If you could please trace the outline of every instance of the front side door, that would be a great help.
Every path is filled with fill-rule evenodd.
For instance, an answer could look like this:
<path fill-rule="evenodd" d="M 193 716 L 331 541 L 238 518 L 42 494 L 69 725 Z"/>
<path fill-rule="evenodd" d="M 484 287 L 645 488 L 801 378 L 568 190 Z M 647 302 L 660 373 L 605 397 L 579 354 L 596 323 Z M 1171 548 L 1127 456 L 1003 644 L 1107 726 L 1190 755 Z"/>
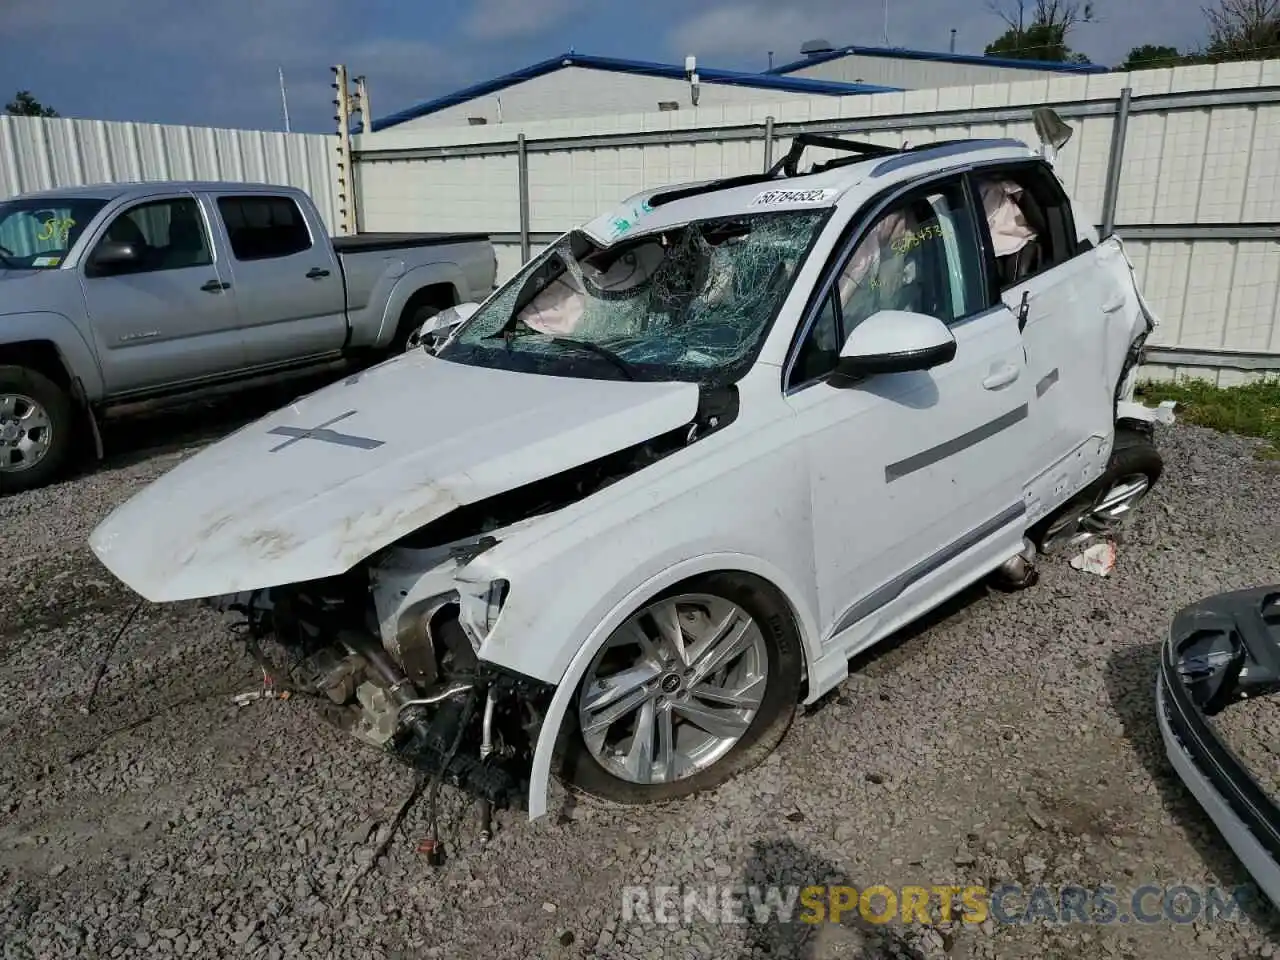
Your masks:
<path fill-rule="evenodd" d="M 787 374 L 788 398 L 802 427 L 811 483 L 817 587 L 827 639 L 856 626 L 868 634 L 896 600 L 920 596 L 932 574 L 973 561 L 973 551 L 994 541 L 1020 543 L 1021 493 L 1031 445 L 1028 406 L 1031 390 L 1016 318 L 992 297 L 984 272 L 975 213 L 962 178 L 933 183 L 887 200 L 833 261 L 822 296 Z M 955 359 L 930 371 L 877 375 L 843 387 L 825 380 L 849 331 L 877 310 L 907 310 L 934 315 L 949 325 L 958 343 Z"/>
<path fill-rule="evenodd" d="M 1033 417 L 1039 421 L 1037 436 L 1042 445 L 1041 459 L 1045 466 L 1060 463 L 1093 437 L 1106 432 L 1112 420 L 1111 403 L 1115 384 L 1106 384 L 1107 312 L 1113 299 L 1118 307 L 1124 305 L 1121 289 L 1103 289 L 1110 275 L 1099 268 L 1099 259 L 1113 250 L 1110 245 L 1096 248 L 1078 243 L 1069 200 L 1051 170 L 1039 160 L 982 168 L 973 174 L 974 193 L 982 199 L 988 258 L 1005 305 L 1022 319 L 1029 377 L 1034 385 Z"/>
<path fill-rule="evenodd" d="M 98 238 L 81 268 L 81 285 L 97 345 L 109 397 L 235 371 L 244 365 L 244 354 L 238 329 L 235 295 L 218 260 L 209 225 L 194 195 L 184 194 L 136 202 L 116 213 Z M 97 263 L 95 256 L 105 242 L 131 243 L 140 254 L 135 262 L 108 265 Z"/>
<path fill-rule="evenodd" d="M 260 193 L 218 194 L 213 199 L 230 251 L 231 270 L 249 365 L 261 366 L 311 358 L 339 350 L 345 345 L 347 329 L 343 280 L 332 247 L 317 224 L 310 224 L 296 200 L 291 196 Z"/>

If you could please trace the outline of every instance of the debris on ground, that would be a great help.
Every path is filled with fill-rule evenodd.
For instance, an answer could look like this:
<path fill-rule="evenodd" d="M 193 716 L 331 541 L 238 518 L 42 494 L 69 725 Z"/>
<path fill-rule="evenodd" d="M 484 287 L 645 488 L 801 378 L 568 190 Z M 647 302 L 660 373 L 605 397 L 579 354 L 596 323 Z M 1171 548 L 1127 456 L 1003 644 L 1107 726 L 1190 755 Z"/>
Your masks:
<path fill-rule="evenodd" d="M 1109 540 L 1094 543 L 1081 553 L 1070 560 L 1070 566 L 1074 569 L 1104 577 L 1109 576 L 1115 567 L 1117 555 L 1115 542 Z"/>

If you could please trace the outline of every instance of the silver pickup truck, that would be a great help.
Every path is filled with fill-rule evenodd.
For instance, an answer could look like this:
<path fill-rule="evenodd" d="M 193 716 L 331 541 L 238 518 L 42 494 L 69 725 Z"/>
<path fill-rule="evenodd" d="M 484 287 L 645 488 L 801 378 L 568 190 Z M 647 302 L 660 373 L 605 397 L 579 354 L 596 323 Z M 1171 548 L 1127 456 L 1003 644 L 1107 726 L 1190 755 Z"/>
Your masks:
<path fill-rule="evenodd" d="M 0 490 L 31 489 L 57 478 L 82 438 L 102 454 L 96 416 L 107 408 L 168 395 L 187 394 L 347 359 L 365 360 L 402 349 L 413 333 L 442 308 L 485 299 L 494 286 L 497 258 L 487 236 L 467 234 L 365 234 L 331 240 L 310 196 L 295 188 L 242 183 L 156 182 L 70 188 L 0 200 Z"/>

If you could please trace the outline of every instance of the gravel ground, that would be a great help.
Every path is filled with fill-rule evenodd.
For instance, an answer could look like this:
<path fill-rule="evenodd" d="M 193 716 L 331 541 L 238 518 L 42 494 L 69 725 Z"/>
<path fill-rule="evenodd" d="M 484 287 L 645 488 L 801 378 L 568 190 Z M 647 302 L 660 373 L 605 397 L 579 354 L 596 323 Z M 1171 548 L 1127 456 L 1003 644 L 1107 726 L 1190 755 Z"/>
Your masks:
<path fill-rule="evenodd" d="M 470 804 L 444 790 L 442 828 L 452 855 L 434 871 L 414 849 L 425 828 L 425 803 L 413 807 L 382 858 L 342 901 L 412 784 L 411 772 L 326 726 L 304 700 L 233 706 L 228 695 L 255 685 L 254 669 L 216 619 L 191 605 L 145 606 L 116 647 L 111 639 L 135 601 L 90 555 L 84 539 L 104 513 L 189 453 L 199 438 L 157 449 L 142 438 L 92 474 L 0 504 L 0 957 L 90 956 L 423 957 L 1041 957 L 1225 958 L 1271 956 L 1278 925 L 1267 907 L 1216 924 L 1087 925 L 711 925 L 704 920 L 667 928 L 622 920 L 622 888 L 631 884 L 956 884 L 1036 881 L 1109 885 L 1246 883 L 1247 877 L 1166 764 L 1154 716 L 1153 687 L 1158 645 L 1175 610 L 1207 594 L 1279 580 L 1280 471 L 1253 458 L 1249 442 L 1181 425 L 1160 432 L 1168 471 L 1120 550 L 1118 569 L 1107 580 L 1049 563 L 1034 589 L 1012 596 L 973 590 L 860 661 L 839 692 L 803 714 L 771 760 L 713 794 L 661 807 L 628 810 L 557 796 L 556 813 L 535 824 L 503 811 L 492 843 L 479 846 Z"/>
<path fill-rule="evenodd" d="M 1218 736 L 1248 767 L 1274 803 L 1280 803 L 1280 697 L 1262 697 L 1238 702 L 1210 720 Z"/>

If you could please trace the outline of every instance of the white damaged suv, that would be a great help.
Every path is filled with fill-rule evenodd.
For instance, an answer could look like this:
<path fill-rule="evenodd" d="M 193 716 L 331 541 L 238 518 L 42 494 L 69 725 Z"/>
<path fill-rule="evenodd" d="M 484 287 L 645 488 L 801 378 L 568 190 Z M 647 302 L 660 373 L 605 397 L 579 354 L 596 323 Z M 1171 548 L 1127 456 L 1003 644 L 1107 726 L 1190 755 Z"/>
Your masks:
<path fill-rule="evenodd" d="M 1101 240 L 1052 170 L 1053 145 L 975 139 L 902 149 L 803 135 L 770 173 L 646 192 L 551 244 L 482 304 L 446 311 L 406 354 L 307 396 L 191 457 L 112 513 L 91 535 L 93 551 L 116 576 L 152 602 L 205 598 L 237 610 L 298 654 L 293 683 L 326 696 L 352 733 L 497 803 L 527 801 L 530 817 L 545 813 L 551 773 L 588 792 L 625 803 L 669 799 L 714 786 L 766 756 L 781 740 L 799 703 L 817 700 L 845 678 L 850 658 L 975 581 L 1001 571 L 1024 582 L 1035 553 L 1076 545 L 1119 524 L 1161 474 L 1147 410 L 1130 398 L 1142 344 L 1154 325 L 1119 239 Z M 799 171 L 805 148 L 835 150 L 836 159 Z"/>

